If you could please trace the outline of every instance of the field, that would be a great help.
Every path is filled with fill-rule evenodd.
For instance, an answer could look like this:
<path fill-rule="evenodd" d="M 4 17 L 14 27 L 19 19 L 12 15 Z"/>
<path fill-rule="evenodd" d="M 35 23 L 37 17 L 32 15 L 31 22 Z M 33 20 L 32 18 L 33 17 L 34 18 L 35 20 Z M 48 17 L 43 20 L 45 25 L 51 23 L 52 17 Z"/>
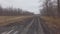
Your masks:
<path fill-rule="evenodd" d="M 6 25 L 12 23 L 20 21 L 24 21 L 22 20 L 32 17 L 30 16 L 0 16 L 0 26 Z"/>
<path fill-rule="evenodd" d="M 41 17 L 45 22 L 46 25 L 48 25 L 49 29 L 53 31 L 53 33 L 58 34 L 60 34 L 60 18 L 56 18 L 44 16 L 42 17 Z"/>

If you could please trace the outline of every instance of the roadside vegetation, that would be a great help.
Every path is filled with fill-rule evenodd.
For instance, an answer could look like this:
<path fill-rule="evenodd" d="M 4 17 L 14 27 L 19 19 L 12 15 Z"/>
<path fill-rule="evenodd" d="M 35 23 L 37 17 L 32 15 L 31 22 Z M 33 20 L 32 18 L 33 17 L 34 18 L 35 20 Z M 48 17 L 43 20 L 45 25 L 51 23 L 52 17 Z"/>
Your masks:
<path fill-rule="evenodd" d="M 21 21 L 22 22 L 27 19 L 32 18 L 32 16 L 0 16 L 0 26 L 8 25 L 8 24 L 17 22 L 17 23 Z"/>
<path fill-rule="evenodd" d="M 10 8 L 12 7 L 6 8 L 2 8 L 2 6 L 0 6 L 0 26 L 8 25 L 8 24 L 17 22 L 26 20 L 27 19 L 32 18 L 32 15 L 35 15 L 33 13 L 23 10 L 19 8 Z"/>
<path fill-rule="evenodd" d="M 56 29 L 60 28 L 60 18 L 56 18 L 44 16 L 45 17 L 41 17 L 46 23 L 49 27 L 50 28 L 58 28 Z"/>
<path fill-rule="evenodd" d="M 45 0 L 44 4 L 43 5 L 43 9 L 41 11 L 41 17 L 44 22 L 45 20 L 45 23 L 51 31 L 50 30 L 50 34 L 60 34 L 60 0 L 52 0 L 54 1 L 50 0 Z"/>

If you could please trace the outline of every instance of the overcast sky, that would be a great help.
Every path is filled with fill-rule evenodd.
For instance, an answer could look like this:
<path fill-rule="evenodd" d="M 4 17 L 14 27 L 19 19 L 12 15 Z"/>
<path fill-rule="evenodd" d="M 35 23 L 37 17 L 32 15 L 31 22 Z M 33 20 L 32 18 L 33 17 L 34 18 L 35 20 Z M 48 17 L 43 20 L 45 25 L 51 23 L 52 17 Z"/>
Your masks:
<path fill-rule="evenodd" d="M 4 7 L 5 7 L 5 8 L 10 6 L 16 8 L 20 8 L 24 10 L 29 10 L 27 11 L 34 12 L 35 14 L 39 13 L 39 9 L 40 7 L 39 6 L 43 3 L 39 3 L 40 0 L 0 0 L 0 4 Z"/>

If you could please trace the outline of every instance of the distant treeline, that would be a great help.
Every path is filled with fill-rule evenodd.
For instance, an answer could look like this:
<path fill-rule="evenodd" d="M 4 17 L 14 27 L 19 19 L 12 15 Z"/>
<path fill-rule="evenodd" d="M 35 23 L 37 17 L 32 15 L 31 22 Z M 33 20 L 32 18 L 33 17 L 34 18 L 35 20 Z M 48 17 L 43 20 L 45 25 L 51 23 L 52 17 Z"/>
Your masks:
<path fill-rule="evenodd" d="M 0 5 L 0 16 L 16 16 L 27 15 L 33 15 L 33 13 L 26 11 L 23 10 L 19 8 L 18 9 L 16 8 L 2 8 Z"/>

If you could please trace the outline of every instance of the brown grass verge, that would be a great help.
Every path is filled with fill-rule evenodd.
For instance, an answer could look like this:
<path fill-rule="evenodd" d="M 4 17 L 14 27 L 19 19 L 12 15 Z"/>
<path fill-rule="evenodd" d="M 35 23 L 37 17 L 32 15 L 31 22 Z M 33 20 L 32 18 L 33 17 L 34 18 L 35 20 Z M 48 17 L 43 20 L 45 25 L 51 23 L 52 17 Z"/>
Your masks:
<path fill-rule="evenodd" d="M 0 16 L 0 26 L 2 26 L 12 23 L 20 21 L 23 21 L 24 19 L 31 18 L 31 16 Z"/>
<path fill-rule="evenodd" d="M 46 26 L 47 24 L 49 28 L 54 31 L 54 34 L 60 34 L 60 18 L 56 18 L 44 16 L 42 17 L 41 17 L 45 22 Z"/>

